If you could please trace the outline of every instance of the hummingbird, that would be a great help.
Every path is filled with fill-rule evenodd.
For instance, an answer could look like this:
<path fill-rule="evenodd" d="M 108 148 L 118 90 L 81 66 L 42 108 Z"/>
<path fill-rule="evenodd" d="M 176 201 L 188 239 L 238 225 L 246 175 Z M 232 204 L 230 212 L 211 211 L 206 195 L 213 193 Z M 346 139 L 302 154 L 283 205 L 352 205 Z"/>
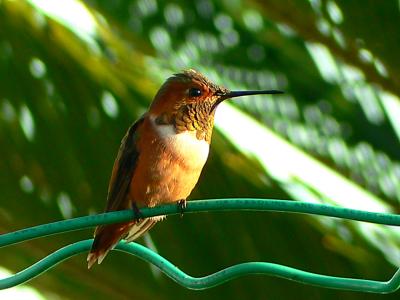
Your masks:
<path fill-rule="evenodd" d="M 168 78 L 156 94 L 147 112 L 130 127 L 122 140 L 112 171 L 108 189 L 106 212 L 120 210 L 133 209 L 136 216 L 140 216 L 140 208 L 147 207 L 152 207 L 162 204 L 177 203 L 182 214 L 186 205 L 186 200 L 195 186 L 208 157 L 214 123 L 214 117 L 216 109 L 220 103 L 227 99 L 244 96 L 262 94 L 279 94 L 283 92 L 275 90 L 247 91 L 231 91 L 221 86 L 216 85 L 199 72 L 189 69 Z M 87 259 L 89 269 L 96 262 L 101 263 L 109 251 L 122 239 L 130 242 L 138 238 L 153 227 L 159 221 L 165 216 L 139 218 L 127 222 L 98 226 L 94 233 L 94 241 Z"/>

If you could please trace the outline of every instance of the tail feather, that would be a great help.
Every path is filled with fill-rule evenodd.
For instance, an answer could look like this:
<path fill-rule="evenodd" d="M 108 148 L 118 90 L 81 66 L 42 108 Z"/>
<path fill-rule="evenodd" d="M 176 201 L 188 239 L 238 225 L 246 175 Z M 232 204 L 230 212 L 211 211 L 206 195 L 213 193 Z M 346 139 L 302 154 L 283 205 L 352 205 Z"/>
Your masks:
<path fill-rule="evenodd" d="M 156 221 L 151 219 L 152 218 L 149 218 L 142 220 L 139 222 L 134 224 L 129 231 L 126 237 L 125 236 L 126 242 L 131 242 L 135 240 L 141 236 L 155 225 Z"/>
<path fill-rule="evenodd" d="M 150 217 L 143 220 L 133 225 L 127 234 L 126 238 L 125 236 L 126 242 L 131 242 L 135 240 L 151 229 L 156 223 L 165 219 L 166 218 L 165 214 L 160 216 Z"/>
<path fill-rule="evenodd" d="M 90 251 L 87 258 L 88 266 L 88 270 L 94 265 L 96 261 L 100 264 L 111 249 L 124 237 L 135 222 L 129 222 L 127 223 L 120 223 L 104 226 L 100 226 L 96 228 L 95 234 L 95 238 Z"/>
<path fill-rule="evenodd" d="M 140 220 L 139 222 L 135 221 L 124 223 L 113 224 L 104 226 L 100 226 L 96 229 L 95 234 L 95 238 L 90 251 L 87 258 L 88 266 L 89 270 L 97 261 L 99 265 L 111 249 L 113 249 L 115 246 L 122 238 L 126 238 L 126 242 L 130 242 L 138 238 L 153 227 L 157 222 L 165 218 L 165 216 L 160 216 L 158 217 L 152 217 Z"/>

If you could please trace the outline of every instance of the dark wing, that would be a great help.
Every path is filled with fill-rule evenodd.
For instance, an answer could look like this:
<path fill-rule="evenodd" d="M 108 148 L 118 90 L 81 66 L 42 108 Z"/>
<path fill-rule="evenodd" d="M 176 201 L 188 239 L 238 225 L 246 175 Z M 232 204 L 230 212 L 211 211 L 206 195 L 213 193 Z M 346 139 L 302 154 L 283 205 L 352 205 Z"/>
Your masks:
<path fill-rule="evenodd" d="M 130 185 L 138 159 L 139 153 L 137 148 L 138 130 L 142 124 L 144 119 L 144 115 L 130 127 L 123 139 L 116 159 L 114 165 L 108 191 L 106 211 L 112 211 L 126 209 L 130 207 L 127 197 Z"/>
<path fill-rule="evenodd" d="M 122 141 L 116 160 L 115 160 L 109 186 L 106 211 L 111 211 L 127 209 L 131 205 L 127 196 L 132 178 L 138 161 L 139 153 L 137 147 L 137 143 L 140 127 L 143 123 L 144 117 L 141 117 L 136 123 L 131 126 Z M 120 223 L 106 225 L 102 225 L 97 227 L 94 234 L 95 236 L 90 252 L 87 258 L 89 269 L 97 260 L 99 264 L 108 253 L 128 231 L 135 221 Z"/>

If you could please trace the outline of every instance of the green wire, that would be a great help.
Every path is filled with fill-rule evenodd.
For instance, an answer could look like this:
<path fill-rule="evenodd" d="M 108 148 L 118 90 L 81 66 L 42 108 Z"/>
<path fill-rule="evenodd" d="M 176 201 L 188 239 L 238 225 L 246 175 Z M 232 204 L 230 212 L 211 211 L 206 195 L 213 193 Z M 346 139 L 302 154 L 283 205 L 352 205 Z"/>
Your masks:
<path fill-rule="evenodd" d="M 210 288 L 244 275 L 259 274 L 275 276 L 303 283 L 327 288 L 376 293 L 388 293 L 396 291 L 400 286 L 400 268 L 389 281 L 377 281 L 329 276 L 312 273 L 277 264 L 262 262 L 252 262 L 239 264 L 232 266 L 210 275 L 202 277 L 193 277 L 183 272 L 166 259 L 149 249 L 137 243 L 128 243 L 120 242 L 114 249 L 132 254 L 156 266 L 168 276 L 178 283 L 187 288 L 197 290 Z M 384 213 L 376 213 L 318 204 L 284 200 L 262 199 L 242 199 L 223 199 L 192 201 L 188 203 L 185 213 L 197 212 L 243 210 L 262 211 L 274 211 L 313 214 L 381 224 L 400 226 L 400 215 Z M 125 210 L 77 218 L 33 227 L 6 234 L 0 235 L 0 247 L 10 245 L 24 241 L 53 234 L 92 227 L 97 225 L 128 221 L 134 218 L 134 213 L 130 210 Z M 85 240 L 64 247 L 46 257 L 40 261 L 16 274 L 0 280 L 0 289 L 10 288 L 28 281 L 53 267 L 64 260 L 77 254 L 89 251 L 93 240 Z M 159 215 L 170 215 L 180 213 L 178 207 L 172 204 L 151 208 L 141 208 L 142 217 L 147 217 Z"/>

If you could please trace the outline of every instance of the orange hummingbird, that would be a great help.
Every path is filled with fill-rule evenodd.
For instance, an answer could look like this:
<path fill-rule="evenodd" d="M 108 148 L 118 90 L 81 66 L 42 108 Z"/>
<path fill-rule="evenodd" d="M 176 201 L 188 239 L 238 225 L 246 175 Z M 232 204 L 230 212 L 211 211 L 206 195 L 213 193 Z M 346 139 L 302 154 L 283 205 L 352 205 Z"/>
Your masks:
<path fill-rule="evenodd" d="M 167 79 L 156 95 L 148 111 L 135 123 L 128 130 L 122 141 L 112 172 L 108 190 L 106 212 L 120 210 L 133 209 L 136 215 L 140 216 L 140 207 L 153 207 L 161 204 L 178 203 L 182 213 L 186 205 L 186 200 L 196 184 L 208 157 L 214 121 L 214 114 L 219 104 L 226 99 L 243 96 L 261 94 L 278 94 L 283 92 L 274 90 L 252 91 L 232 91 L 214 84 L 199 72 L 192 70 L 186 70 Z M 96 262 L 101 263 L 109 251 L 123 238 L 128 242 L 134 241 L 165 217 L 159 216 L 135 220 L 122 223 L 98 226 L 95 231 L 93 244 L 87 259 L 89 268 Z"/>

